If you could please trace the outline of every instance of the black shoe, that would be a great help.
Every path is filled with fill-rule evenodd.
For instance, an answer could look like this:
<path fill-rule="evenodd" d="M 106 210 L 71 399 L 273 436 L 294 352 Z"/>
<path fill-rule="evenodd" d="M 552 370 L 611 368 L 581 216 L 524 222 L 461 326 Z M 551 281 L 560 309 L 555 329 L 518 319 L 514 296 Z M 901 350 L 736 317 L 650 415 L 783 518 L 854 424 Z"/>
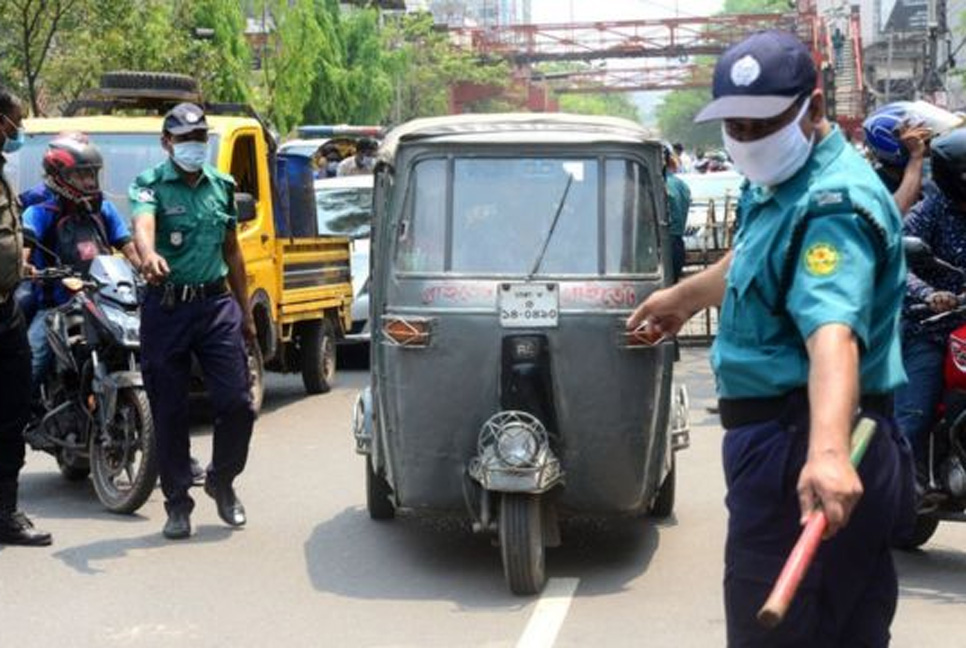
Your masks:
<path fill-rule="evenodd" d="M 35 529 L 34 525 L 22 511 L 15 511 L 9 514 L 0 514 L 0 544 L 28 546 L 49 546 L 52 542 L 52 537 L 50 533 Z"/>
<path fill-rule="evenodd" d="M 212 497 L 215 501 L 219 517 L 227 524 L 234 527 L 238 527 L 244 525 L 247 521 L 244 507 L 236 495 L 233 489 L 230 485 L 217 485 L 210 479 L 206 479 L 204 487 L 205 493 Z"/>
<path fill-rule="evenodd" d="M 206 470 L 196 458 L 192 457 L 190 459 L 190 465 L 193 483 L 196 486 L 200 486 L 204 484 L 206 479 Z"/>
<path fill-rule="evenodd" d="M 163 534 L 165 538 L 172 539 L 183 539 L 188 538 L 191 534 L 190 514 L 184 510 L 173 510 L 169 512 L 168 517 L 163 529 Z"/>

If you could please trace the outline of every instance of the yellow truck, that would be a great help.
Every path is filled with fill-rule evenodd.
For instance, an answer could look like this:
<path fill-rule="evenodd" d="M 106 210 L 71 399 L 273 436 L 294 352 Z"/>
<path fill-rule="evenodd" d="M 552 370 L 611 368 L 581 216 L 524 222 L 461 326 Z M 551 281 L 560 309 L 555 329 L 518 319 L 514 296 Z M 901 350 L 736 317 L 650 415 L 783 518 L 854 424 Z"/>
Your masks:
<path fill-rule="evenodd" d="M 163 113 L 182 100 L 203 104 L 208 114 L 210 163 L 236 178 L 239 213 L 248 212 L 238 231 L 244 253 L 251 302 L 259 340 L 250 358 L 256 409 L 262 407 L 263 371 L 300 372 L 307 393 L 322 393 L 331 389 L 336 369 L 336 341 L 351 329 L 350 240 L 344 237 L 318 237 L 312 174 L 307 159 L 276 155 L 275 137 L 256 113 L 246 106 L 205 104 L 190 76 L 142 73 L 112 73 L 103 76 L 101 86 L 67 108 L 63 117 L 25 120 L 27 143 L 19 153 L 11 157 L 7 171 L 22 192 L 42 181 L 41 159 L 51 139 L 66 131 L 85 132 L 104 157 L 101 187 L 123 214 L 129 215 L 127 188 L 138 173 L 166 159 L 159 142 Z"/>

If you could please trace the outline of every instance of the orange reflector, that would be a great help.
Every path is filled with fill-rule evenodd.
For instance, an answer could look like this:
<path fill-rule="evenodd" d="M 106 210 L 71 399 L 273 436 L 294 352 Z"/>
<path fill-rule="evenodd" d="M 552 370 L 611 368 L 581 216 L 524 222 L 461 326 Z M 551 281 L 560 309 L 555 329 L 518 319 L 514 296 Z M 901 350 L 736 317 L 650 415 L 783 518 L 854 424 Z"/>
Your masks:
<path fill-rule="evenodd" d="M 410 347 L 427 346 L 430 338 L 430 321 L 426 319 L 384 318 L 383 331 L 388 338 L 397 345 Z"/>

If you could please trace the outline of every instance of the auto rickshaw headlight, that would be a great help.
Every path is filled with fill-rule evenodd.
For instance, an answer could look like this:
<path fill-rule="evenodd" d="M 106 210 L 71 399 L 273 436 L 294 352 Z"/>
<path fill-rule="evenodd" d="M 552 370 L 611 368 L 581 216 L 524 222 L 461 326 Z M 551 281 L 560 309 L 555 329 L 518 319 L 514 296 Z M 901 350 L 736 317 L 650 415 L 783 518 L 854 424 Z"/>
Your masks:
<path fill-rule="evenodd" d="M 523 467 L 532 465 L 535 460 L 540 449 L 540 444 L 536 436 L 527 425 L 520 423 L 512 423 L 502 429 L 501 433 L 497 440 L 496 451 L 498 456 L 507 464 L 514 467 Z"/>

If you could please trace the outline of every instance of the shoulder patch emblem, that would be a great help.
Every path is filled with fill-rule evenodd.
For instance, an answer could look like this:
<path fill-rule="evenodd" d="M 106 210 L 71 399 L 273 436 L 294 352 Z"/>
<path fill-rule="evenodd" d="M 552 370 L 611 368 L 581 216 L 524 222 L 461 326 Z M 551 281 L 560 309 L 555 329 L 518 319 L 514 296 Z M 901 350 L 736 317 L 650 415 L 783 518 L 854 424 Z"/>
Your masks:
<path fill-rule="evenodd" d="M 841 258 L 840 253 L 834 245 L 826 242 L 818 242 L 811 245 L 806 251 L 804 255 L 804 265 L 806 270 L 810 275 L 818 277 L 824 277 L 833 274 L 838 268 Z"/>

